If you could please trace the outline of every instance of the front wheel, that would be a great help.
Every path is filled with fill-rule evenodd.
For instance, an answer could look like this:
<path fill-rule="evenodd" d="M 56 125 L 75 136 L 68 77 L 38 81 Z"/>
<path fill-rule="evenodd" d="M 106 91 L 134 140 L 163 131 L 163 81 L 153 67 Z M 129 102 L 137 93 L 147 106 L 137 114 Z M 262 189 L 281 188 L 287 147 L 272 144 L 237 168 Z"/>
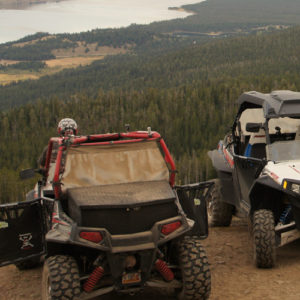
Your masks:
<path fill-rule="evenodd" d="M 180 243 L 178 249 L 178 255 L 179 263 L 181 270 L 183 287 L 179 294 L 179 299 L 190 300 L 201 300 L 208 299 L 211 289 L 211 277 L 209 267 L 209 265 L 204 248 L 202 246 L 199 239 L 197 239 L 190 237 L 185 237 Z"/>
<path fill-rule="evenodd" d="M 42 279 L 42 300 L 54 300 L 77 299 L 79 296 L 81 291 L 80 286 L 80 281 L 78 267 L 76 262 L 74 258 L 70 256 L 59 255 L 48 258 L 45 262 L 43 270 Z"/>
<path fill-rule="evenodd" d="M 275 265 L 276 253 L 275 235 L 274 218 L 272 211 L 264 209 L 261 209 L 254 212 L 253 219 L 253 226 L 252 230 L 253 236 L 254 260 L 255 263 L 258 268 L 271 268 Z"/>

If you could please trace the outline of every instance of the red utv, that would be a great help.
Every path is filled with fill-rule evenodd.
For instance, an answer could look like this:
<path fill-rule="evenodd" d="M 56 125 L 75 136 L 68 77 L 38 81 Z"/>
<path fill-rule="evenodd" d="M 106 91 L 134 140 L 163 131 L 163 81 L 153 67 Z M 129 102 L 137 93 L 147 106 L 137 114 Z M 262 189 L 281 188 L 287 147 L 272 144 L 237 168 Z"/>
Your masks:
<path fill-rule="evenodd" d="M 207 236 L 207 221 L 205 200 L 212 183 L 204 183 L 175 187 L 175 165 L 164 141 L 158 133 L 149 131 L 50 138 L 46 162 L 42 179 L 36 186 L 33 198 L 21 203 L 0 206 L 0 239 L 6 241 L 0 245 L 1 265 L 12 263 L 19 264 L 31 261 L 42 256 L 45 258 L 42 282 L 42 299 L 90 299 L 113 291 L 133 294 L 147 287 L 171 288 L 184 299 L 208 299 L 210 292 L 210 272 L 205 252 L 199 241 Z M 35 170 L 27 170 L 20 172 L 23 178 L 31 176 Z"/>

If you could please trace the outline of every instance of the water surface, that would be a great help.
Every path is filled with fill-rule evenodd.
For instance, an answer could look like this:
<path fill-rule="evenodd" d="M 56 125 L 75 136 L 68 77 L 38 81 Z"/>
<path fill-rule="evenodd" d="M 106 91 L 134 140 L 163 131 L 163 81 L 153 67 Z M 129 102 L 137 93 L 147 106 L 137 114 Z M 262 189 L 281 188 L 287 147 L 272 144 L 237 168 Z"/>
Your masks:
<path fill-rule="evenodd" d="M 66 32 L 70 33 L 86 31 L 97 28 L 117 28 L 127 26 L 133 23 L 140 24 L 148 24 L 155 21 L 167 20 L 177 18 L 183 18 L 189 15 L 189 13 L 175 10 L 168 10 L 168 7 L 179 7 L 186 4 L 192 4 L 200 2 L 204 0 L 156 0 L 152 1 L 146 0 L 70 0 L 66 1 L 45 3 L 32 6 L 26 9 L 14 10 L 0 9 L 0 43 L 15 40 L 37 32 L 62 33 Z"/>

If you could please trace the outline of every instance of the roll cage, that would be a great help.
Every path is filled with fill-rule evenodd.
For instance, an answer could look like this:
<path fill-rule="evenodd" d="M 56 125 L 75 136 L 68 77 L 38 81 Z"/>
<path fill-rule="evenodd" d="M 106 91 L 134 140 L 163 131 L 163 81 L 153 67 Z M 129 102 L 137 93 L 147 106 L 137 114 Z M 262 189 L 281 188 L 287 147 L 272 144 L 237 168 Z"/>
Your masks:
<path fill-rule="evenodd" d="M 244 150 L 242 143 L 246 144 L 248 141 L 250 133 L 247 129 L 246 126 L 247 121 L 242 122 L 243 115 L 248 111 L 253 110 L 252 117 L 248 117 L 250 122 L 256 121 L 256 125 L 260 124 L 260 128 L 264 130 L 265 134 L 266 144 L 268 145 L 279 139 L 280 128 L 279 123 L 286 118 L 290 118 L 290 129 L 283 133 L 290 138 L 294 138 L 295 134 L 300 123 L 300 92 L 284 91 L 275 91 L 269 94 L 264 94 L 253 91 L 242 94 L 238 100 L 239 109 L 234 121 L 232 128 L 232 140 L 234 147 L 234 152 L 241 156 Z"/>
<path fill-rule="evenodd" d="M 117 144 L 140 143 L 146 141 L 155 141 L 158 143 L 166 164 L 169 170 L 169 182 L 172 187 L 174 187 L 175 181 L 176 169 L 175 164 L 169 151 L 163 139 L 160 134 L 154 131 L 149 132 L 141 131 L 134 131 L 136 132 L 116 133 L 100 134 L 85 136 L 57 137 L 51 138 L 48 144 L 48 148 L 45 165 L 45 182 L 48 179 L 52 152 L 55 143 L 57 143 L 58 147 L 52 184 L 53 186 L 55 198 L 58 199 L 61 193 L 61 170 L 63 158 L 63 152 L 69 147 L 77 147 L 81 145 L 96 146 L 101 146 Z"/>

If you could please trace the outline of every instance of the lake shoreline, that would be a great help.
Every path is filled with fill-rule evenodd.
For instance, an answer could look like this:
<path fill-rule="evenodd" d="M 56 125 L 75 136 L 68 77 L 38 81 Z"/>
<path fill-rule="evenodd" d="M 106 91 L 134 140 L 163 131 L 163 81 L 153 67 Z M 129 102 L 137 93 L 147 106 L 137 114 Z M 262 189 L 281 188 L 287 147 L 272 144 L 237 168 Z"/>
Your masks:
<path fill-rule="evenodd" d="M 184 5 L 189 4 L 198 3 L 206 0 L 163 0 L 159 3 L 150 3 L 146 0 L 128 0 L 128 2 L 123 0 L 115 0 L 113 1 L 107 0 L 11 0 L 0 0 L 0 6 L 10 2 L 11 9 L 0 9 L 0 44 L 19 40 L 25 36 L 32 35 L 38 32 L 45 32 L 50 34 L 71 33 L 69 34 L 83 32 L 95 29 L 120 28 L 127 27 L 133 24 L 147 25 L 155 22 L 166 21 L 179 18 L 182 19 L 195 13 L 186 10 Z M 17 1 L 28 7 L 22 9 L 19 5 L 13 8 Z"/>
<path fill-rule="evenodd" d="M 68 1 L 66 0 L 23 0 L 21 4 L 19 0 L 0 0 L 0 9 L 12 9 L 16 10 L 25 9 L 29 7 L 31 7 L 35 5 L 46 4 L 46 3 L 55 2 Z"/>

